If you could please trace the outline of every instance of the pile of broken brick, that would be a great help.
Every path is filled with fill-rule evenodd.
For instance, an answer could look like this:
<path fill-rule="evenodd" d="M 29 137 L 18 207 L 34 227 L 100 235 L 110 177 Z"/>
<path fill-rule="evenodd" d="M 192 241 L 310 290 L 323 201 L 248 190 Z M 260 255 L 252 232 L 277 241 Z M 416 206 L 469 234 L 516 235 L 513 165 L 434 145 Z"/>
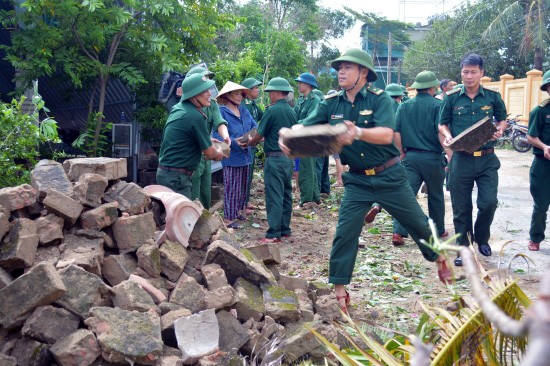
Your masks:
<path fill-rule="evenodd" d="M 159 186 L 141 187 L 123 180 L 127 174 L 125 159 L 92 158 L 67 160 L 62 164 L 46 160 L 39 162 L 31 174 L 31 184 L 0 189 L 0 365 L 106 365 L 113 364 L 174 365 L 191 364 L 208 365 L 292 363 L 304 357 L 322 359 L 328 352 L 310 332 L 313 328 L 334 342 L 340 338 L 331 322 L 341 317 L 341 313 L 326 284 L 280 274 L 278 270 L 281 258 L 277 244 L 243 245 L 224 225 L 220 216 L 183 197 L 159 199 L 166 191 Z"/>

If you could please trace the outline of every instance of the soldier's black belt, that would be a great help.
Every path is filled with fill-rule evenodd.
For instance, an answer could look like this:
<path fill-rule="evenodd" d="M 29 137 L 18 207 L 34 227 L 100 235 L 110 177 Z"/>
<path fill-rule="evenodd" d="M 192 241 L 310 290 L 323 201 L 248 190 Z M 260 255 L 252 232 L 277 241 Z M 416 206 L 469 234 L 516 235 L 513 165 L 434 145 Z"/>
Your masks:
<path fill-rule="evenodd" d="M 370 176 L 378 174 L 387 169 L 393 166 L 399 162 L 400 160 L 399 155 L 388 160 L 382 164 L 378 166 L 368 169 L 360 169 L 350 168 L 349 171 L 353 173 L 358 174 Z"/>
<path fill-rule="evenodd" d="M 266 152 L 266 157 L 278 157 L 285 156 L 283 152 Z"/>
<path fill-rule="evenodd" d="M 486 149 L 478 150 L 471 153 L 463 151 L 460 151 L 460 153 L 468 156 L 481 157 L 481 156 L 494 153 L 494 148 L 488 148 Z"/>
<path fill-rule="evenodd" d="M 171 171 L 175 171 L 181 173 L 182 173 L 188 176 L 192 176 L 194 172 L 185 168 L 172 167 L 168 167 L 159 165 L 158 168 L 158 169 L 162 170 Z"/>

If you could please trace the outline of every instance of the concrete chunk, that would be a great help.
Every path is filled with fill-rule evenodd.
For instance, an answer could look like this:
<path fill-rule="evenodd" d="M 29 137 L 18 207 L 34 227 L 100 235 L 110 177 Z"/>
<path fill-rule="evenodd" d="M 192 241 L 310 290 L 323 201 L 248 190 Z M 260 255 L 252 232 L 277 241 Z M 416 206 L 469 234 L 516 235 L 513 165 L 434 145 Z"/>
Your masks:
<path fill-rule="evenodd" d="M 24 335 L 46 344 L 52 344 L 72 333 L 77 330 L 80 322 L 79 318 L 66 310 L 48 305 L 36 308 L 32 315 L 26 320 L 21 332 Z"/>
<path fill-rule="evenodd" d="M 9 219 L 8 215 L 0 210 L 0 240 L 2 239 L 7 232 L 9 232 L 10 227 L 9 223 Z"/>
<path fill-rule="evenodd" d="M 113 287 L 112 291 L 114 295 L 112 300 L 115 307 L 130 311 L 134 310 L 144 312 L 154 309 L 156 306 L 154 302 L 147 292 L 140 287 L 137 283 L 127 280 Z"/>
<path fill-rule="evenodd" d="M 59 271 L 59 274 L 66 288 L 66 292 L 57 302 L 59 305 L 77 315 L 81 318 L 86 319 L 91 308 L 97 306 L 103 306 L 110 305 L 112 295 L 109 289 L 98 276 L 87 271 L 76 265 L 71 265 Z"/>
<path fill-rule="evenodd" d="M 18 323 L 19 318 L 39 306 L 48 305 L 60 298 L 65 293 L 66 289 L 60 276 L 54 267 L 48 263 L 40 263 L 33 267 L 25 274 L 19 277 L 7 286 L 0 290 L 0 325 L 7 328 Z"/>
<path fill-rule="evenodd" d="M 46 191 L 46 196 L 43 201 L 44 206 L 50 211 L 63 218 L 66 226 L 71 227 L 75 224 L 81 213 L 84 207 L 78 202 L 66 195 L 51 188 Z"/>
<path fill-rule="evenodd" d="M 251 283 L 242 278 L 241 278 L 236 281 L 234 286 L 236 293 L 236 302 L 234 306 L 237 312 L 238 319 L 244 322 L 251 318 L 252 318 L 256 321 L 262 320 L 261 319 L 265 313 L 265 308 L 262 291 Z"/>
<path fill-rule="evenodd" d="M 40 217 L 35 220 L 37 227 L 37 231 L 39 239 L 39 243 L 42 245 L 47 245 L 63 239 L 63 231 L 62 226 L 56 223 L 51 221 L 44 217 Z"/>
<path fill-rule="evenodd" d="M 112 287 L 128 279 L 130 275 L 134 272 L 138 265 L 137 261 L 134 258 L 131 254 L 122 254 L 118 255 L 111 255 L 106 257 L 103 262 L 102 267 L 102 274 Z"/>
<path fill-rule="evenodd" d="M 73 189 L 75 198 L 82 204 L 91 207 L 98 207 L 101 203 L 102 197 L 108 184 L 108 180 L 104 177 L 100 175 L 91 173 L 85 173 L 79 177 L 78 182 L 75 184 Z"/>
<path fill-rule="evenodd" d="M 302 278 L 285 275 L 281 274 L 279 277 L 279 286 L 291 291 L 298 289 L 300 289 L 307 292 L 309 288 L 309 284 L 308 281 Z"/>
<path fill-rule="evenodd" d="M 219 341 L 219 346 L 222 351 L 229 352 L 239 350 L 251 338 L 247 331 L 235 316 L 226 311 L 222 310 L 217 313 L 216 315 L 218 322 L 220 334 Z"/>
<path fill-rule="evenodd" d="M 299 320 L 300 316 L 299 304 L 297 295 L 293 292 L 277 286 L 265 286 L 263 290 L 263 297 L 266 310 L 266 314 L 276 320 L 276 321 L 284 324 L 297 321 Z"/>
<path fill-rule="evenodd" d="M 10 355 L 17 359 L 17 365 L 36 366 L 51 365 L 53 360 L 47 345 L 26 337 L 15 340 L 15 344 Z"/>
<path fill-rule="evenodd" d="M 13 279 L 12 275 L 1 267 L 0 268 L 0 290 L 9 285 L 13 280 Z"/>
<path fill-rule="evenodd" d="M 89 239 L 83 236 L 79 236 L 70 234 L 66 234 L 64 243 L 65 245 L 65 250 L 62 255 L 62 260 L 71 263 L 73 263 L 96 275 L 101 276 L 101 266 L 104 258 L 103 239 Z"/>
<path fill-rule="evenodd" d="M 246 247 L 255 257 L 262 261 L 266 264 L 281 264 L 281 257 L 279 248 L 278 244 L 274 243 L 269 243 L 265 244 L 259 244 L 251 246 Z"/>
<path fill-rule="evenodd" d="M 165 275 L 168 279 L 174 282 L 178 280 L 184 269 L 189 257 L 187 250 L 180 243 L 173 241 L 167 240 L 160 246 L 161 268 L 161 273 Z"/>
<path fill-rule="evenodd" d="M 170 296 L 170 302 L 176 303 L 181 305 L 194 313 L 201 310 L 204 310 L 206 305 L 206 289 L 198 283 L 193 277 L 184 274 L 182 274 Z"/>
<path fill-rule="evenodd" d="M 50 350 L 54 358 L 59 364 L 61 366 L 84 366 L 91 365 L 101 354 L 101 349 L 97 340 L 93 333 L 86 329 L 79 329 L 54 344 Z"/>
<path fill-rule="evenodd" d="M 28 184 L 24 184 L 14 187 L 9 187 L 0 189 L 0 206 L 3 206 L 5 210 L 9 211 L 13 211 L 18 210 L 31 205 L 37 202 L 38 195 L 36 191 L 33 187 Z"/>
<path fill-rule="evenodd" d="M 118 218 L 112 227 L 115 240 L 118 248 L 121 253 L 128 253 L 136 250 L 148 240 L 153 238 L 153 235 L 156 229 L 156 226 L 152 212 L 148 212 L 144 214 L 133 216 L 128 216 L 124 214 L 122 217 Z"/>
<path fill-rule="evenodd" d="M 184 308 L 179 308 L 181 309 L 172 310 L 161 316 L 161 323 L 162 339 L 165 344 L 170 346 L 177 347 L 177 342 L 174 329 L 174 324 L 177 320 L 182 318 L 191 316 L 192 314 L 189 310 Z"/>
<path fill-rule="evenodd" d="M 73 187 L 66 174 L 61 164 L 53 160 L 48 160 L 44 159 L 39 161 L 31 172 L 31 185 L 39 192 L 45 192 L 51 188 L 56 190 L 68 196 L 72 196 L 73 192 Z"/>
<path fill-rule="evenodd" d="M 232 284 L 239 278 L 243 278 L 258 286 L 265 283 L 276 284 L 273 274 L 250 252 L 245 249 L 238 251 L 230 245 L 222 241 L 214 241 L 208 248 L 205 264 L 215 263 L 220 265 L 224 270 L 230 284 Z"/>
<path fill-rule="evenodd" d="M 154 277 L 159 277 L 161 272 L 161 259 L 160 252 L 159 248 L 155 245 L 147 243 L 140 247 L 137 251 L 138 262 L 138 266 L 146 272 L 149 276 Z"/>
<path fill-rule="evenodd" d="M 189 238 L 189 246 L 196 248 L 203 248 L 206 244 L 210 243 L 213 235 L 217 232 L 220 227 L 223 227 L 223 221 L 218 213 L 211 214 L 208 210 L 203 210 L 202 214 L 197 221 Z"/>
<path fill-rule="evenodd" d="M 13 357 L 4 354 L 0 354 L 0 365 L 7 366 L 17 366 L 17 359 Z"/>
<path fill-rule="evenodd" d="M 226 286 L 218 288 L 212 291 L 208 291 L 205 296 L 206 308 L 209 309 L 220 309 L 225 308 L 231 306 L 235 303 L 235 291 L 232 286 L 226 285 Z"/>
<path fill-rule="evenodd" d="M 313 329 L 319 332 L 322 327 L 322 324 L 318 322 L 314 322 L 310 323 L 297 323 L 291 327 L 286 327 L 287 333 L 283 342 L 283 346 L 279 349 L 277 353 L 284 353 L 284 362 L 290 364 L 306 354 L 318 348 L 320 344 L 317 339 L 309 329 Z"/>
<path fill-rule="evenodd" d="M 120 211 L 129 213 L 130 215 L 134 215 L 144 213 L 146 208 L 151 204 L 151 200 L 144 190 L 136 184 L 123 181 L 121 181 L 111 187 L 104 195 L 104 200 L 108 202 L 118 202 Z"/>
<path fill-rule="evenodd" d="M 210 309 L 198 313 L 178 320 L 174 324 L 178 347 L 183 353 L 182 359 L 183 363 L 188 365 L 196 363 L 199 359 L 205 356 L 216 352 L 219 348 L 219 330 L 218 321 L 214 310 Z"/>
<path fill-rule="evenodd" d="M 14 220 L 9 233 L 0 244 L 0 265 L 7 270 L 29 267 L 33 264 L 35 258 L 39 240 L 37 232 L 37 226 L 35 222 L 29 219 L 22 218 Z"/>
<path fill-rule="evenodd" d="M 102 350 L 102 355 L 105 360 L 109 362 L 115 363 L 153 365 L 161 356 L 163 348 L 160 326 L 160 317 L 153 311 L 146 312 L 128 311 L 116 308 L 102 307 L 96 307 L 91 309 L 89 318 L 85 320 L 85 323 L 91 331 L 95 333 Z"/>
<path fill-rule="evenodd" d="M 229 285 L 226 277 L 225 272 L 220 265 L 213 263 L 214 264 L 209 264 L 201 267 L 201 272 L 206 282 L 208 289 L 211 291 Z"/>
<path fill-rule="evenodd" d="M 84 229 L 95 229 L 100 230 L 113 224 L 117 220 L 118 216 L 118 202 L 112 202 L 100 206 L 94 209 L 82 213 L 81 218 L 81 224 Z"/>
<path fill-rule="evenodd" d="M 75 182 L 79 179 L 81 175 L 88 173 L 98 174 L 104 177 L 108 180 L 112 180 L 124 178 L 127 176 L 127 163 L 125 158 L 111 158 L 99 157 L 97 158 L 79 158 L 67 160 L 63 163 L 63 167 L 67 173 L 68 178 L 73 182 Z"/>

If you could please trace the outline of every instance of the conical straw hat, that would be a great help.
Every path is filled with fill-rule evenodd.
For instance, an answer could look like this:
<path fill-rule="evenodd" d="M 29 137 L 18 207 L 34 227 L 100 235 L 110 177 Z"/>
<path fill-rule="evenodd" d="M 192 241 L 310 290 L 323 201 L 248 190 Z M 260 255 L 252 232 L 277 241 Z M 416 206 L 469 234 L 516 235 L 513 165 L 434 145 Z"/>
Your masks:
<path fill-rule="evenodd" d="M 227 81 L 225 85 L 223 87 L 219 92 L 217 98 L 218 99 L 223 96 L 223 95 L 231 92 L 237 90 L 242 90 L 248 97 L 248 94 L 251 90 L 243 86 L 238 84 L 231 81 Z"/>

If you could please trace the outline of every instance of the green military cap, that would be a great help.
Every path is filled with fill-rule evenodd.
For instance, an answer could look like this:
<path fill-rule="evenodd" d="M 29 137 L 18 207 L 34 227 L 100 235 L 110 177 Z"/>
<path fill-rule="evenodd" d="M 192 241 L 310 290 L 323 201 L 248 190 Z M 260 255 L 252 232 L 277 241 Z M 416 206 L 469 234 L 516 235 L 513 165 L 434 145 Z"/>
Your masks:
<path fill-rule="evenodd" d="M 404 94 L 404 95 L 408 95 L 408 91 L 406 87 L 402 85 L 400 85 L 400 87 L 402 91 Z"/>
<path fill-rule="evenodd" d="M 367 77 L 367 81 L 373 81 L 377 80 L 377 75 L 374 69 L 372 57 L 365 51 L 357 48 L 353 48 L 346 51 L 343 55 L 332 61 L 331 65 L 334 69 L 338 70 L 339 66 L 341 62 L 350 62 L 358 64 L 367 68 L 370 70 Z"/>
<path fill-rule="evenodd" d="M 430 71 L 423 71 L 419 73 L 418 73 L 413 84 L 412 83 L 411 88 L 416 89 L 427 89 L 433 87 L 438 87 L 440 82 L 434 73 Z"/>
<path fill-rule="evenodd" d="M 550 85 L 550 70 L 549 70 L 544 73 L 542 83 L 540 89 L 545 92 L 548 85 L 549 83 Z"/>
<path fill-rule="evenodd" d="M 400 85 L 399 84 L 391 83 L 386 86 L 385 90 L 390 96 L 394 97 L 403 96 L 405 95 L 402 90 Z"/>
<path fill-rule="evenodd" d="M 320 100 L 323 100 L 324 98 L 324 93 L 318 89 L 315 89 L 311 92 L 314 94 L 319 97 Z"/>
<path fill-rule="evenodd" d="M 199 74 L 203 76 L 206 76 L 212 79 L 213 78 L 215 77 L 215 74 L 212 72 L 203 67 L 199 66 L 196 66 L 187 72 L 186 77 L 195 74 Z"/>
<path fill-rule="evenodd" d="M 242 81 L 241 85 L 249 89 L 251 89 L 255 86 L 263 84 L 262 83 L 262 82 L 254 78 L 246 78 L 246 79 Z"/>
<path fill-rule="evenodd" d="M 270 80 L 267 85 L 264 89 L 264 91 L 277 91 L 292 92 L 294 91 L 287 80 L 281 77 L 275 77 Z"/>
<path fill-rule="evenodd" d="M 181 99 L 183 101 L 191 98 L 209 89 L 209 88 L 216 83 L 212 80 L 208 79 L 205 75 L 197 74 L 193 74 L 187 76 L 183 81 L 181 86 L 183 91 Z"/>

